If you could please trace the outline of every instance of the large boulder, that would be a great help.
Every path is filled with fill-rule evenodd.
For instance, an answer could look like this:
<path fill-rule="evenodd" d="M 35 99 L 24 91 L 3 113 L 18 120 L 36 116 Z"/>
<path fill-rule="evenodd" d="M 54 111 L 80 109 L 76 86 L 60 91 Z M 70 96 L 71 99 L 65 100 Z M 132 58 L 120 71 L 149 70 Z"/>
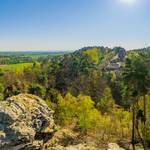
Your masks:
<path fill-rule="evenodd" d="M 41 147 L 46 140 L 51 138 L 55 130 L 55 126 L 53 118 L 53 113 L 54 113 L 46 104 L 43 100 L 36 96 L 35 96 L 28 94 L 19 94 L 21 95 L 11 97 L 4 101 L 0 102 L 0 149 L 5 150 L 17 150 L 21 149 L 25 150 L 32 149 L 42 149 Z"/>

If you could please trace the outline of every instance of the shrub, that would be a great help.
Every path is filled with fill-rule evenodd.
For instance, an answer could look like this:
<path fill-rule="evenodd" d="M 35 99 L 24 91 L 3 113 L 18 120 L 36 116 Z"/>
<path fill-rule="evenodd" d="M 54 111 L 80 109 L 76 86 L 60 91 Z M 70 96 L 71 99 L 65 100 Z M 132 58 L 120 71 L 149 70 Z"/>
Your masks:
<path fill-rule="evenodd" d="M 76 113 L 77 109 L 77 98 L 73 96 L 69 93 L 68 92 L 64 98 L 60 95 L 58 95 L 58 118 L 60 123 L 64 125 L 68 125 L 72 123 L 74 118 L 75 117 L 77 112 Z"/>
<path fill-rule="evenodd" d="M 45 89 L 44 87 L 38 84 L 32 84 L 30 85 L 29 86 L 28 91 L 30 94 L 34 94 L 43 98 L 45 95 L 46 90 Z"/>
<path fill-rule="evenodd" d="M 98 126 L 100 113 L 94 107 L 94 103 L 90 97 L 88 96 L 79 95 L 78 97 L 75 97 L 68 93 L 64 98 L 60 95 L 58 97 L 58 110 L 59 122 L 63 124 L 64 125 L 68 125 L 74 123 L 74 120 L 77 120 L 77 124 L 80 129 L 84 132 L 87 132 L 88 129 L 96 129 Z"/>
<path fill-rule="evenodd" d="M 92 97 L 80 95 L 77 97 L 78 103 L 78 112 L 77 117 L 78 115 L 78 124 L 79 126 L 83 132 L 87 132 L 88 129 L 94 129 L 98 128 L 100 119 L 100 114 L 97 109 L 94 108 L 94 103 L 91 98 Z"/>
<path fill-rule="evenodd" d="M 114 101 L 112 97 L 112 94 L 110 88 L 109 89 L 108 87 L 104 89 L 103 96 L 97 104 L 97 108 L 103 113 L 107 113 L 106 112 L 110 113 L 112 110 L 114 106 Z"/>

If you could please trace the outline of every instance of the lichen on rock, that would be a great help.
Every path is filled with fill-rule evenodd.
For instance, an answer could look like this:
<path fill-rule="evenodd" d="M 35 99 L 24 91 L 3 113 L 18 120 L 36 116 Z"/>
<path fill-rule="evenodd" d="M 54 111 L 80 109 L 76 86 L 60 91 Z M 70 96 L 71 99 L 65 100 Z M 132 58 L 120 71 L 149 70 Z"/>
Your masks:
<path fill-rule="evenodd" d="M 28 149 L 29 146 L 32 150 L 32 146 L 34 146 L 34 149 L 39 149 L 46 140 L 49 139 L 55 130 L 55 126 L 53 118 L 53 110 L 50 109 L 45 102 L 45 101 L 38 97 L 33 95 L 27 94 L 19 94 L 21 95 L 11 97 L 4 101 L 0 102 L 0 149 L 6 150 L 10 149 L 11 150 Z M 34 145 L 35 141 L 39 141 L 40 144 Z"/>

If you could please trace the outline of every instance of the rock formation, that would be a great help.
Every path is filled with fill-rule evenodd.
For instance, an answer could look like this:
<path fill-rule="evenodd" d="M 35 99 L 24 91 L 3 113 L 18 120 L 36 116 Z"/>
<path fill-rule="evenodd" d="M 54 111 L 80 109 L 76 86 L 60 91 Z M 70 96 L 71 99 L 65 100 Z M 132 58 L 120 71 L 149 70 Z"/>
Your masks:
<path fill-rule="evenodd" d="M 124 66 L 125 61 L 126 53 L 125 49 L 121 48 L 117 47 L 119 48 L 114 48 L 113 52 L 112 50 L 112 56 L 114 57 L 112 57 L 107 65 L 107 67 L 106 67 L 108 71 L 111 71 L 120 72 L 120 68 L 123 64 Z"/>
<path fill-rule="evenodd" d="M 0 102 L 0 149 L 3 150 L 17 150 L 21 149 L 25 150 L 32 149 L 32 150 L 37 149 L 42 149 L 42 146 L 45 141 L 51 137 L 55 129 L 53 128 L 55 127 L 53 117 L 53 112 L 46 104 L 43 100 L 36 96 L 31 95 L 27 94 L 19 94 L 21 95 L 11 97 L 4 101 Z"/>

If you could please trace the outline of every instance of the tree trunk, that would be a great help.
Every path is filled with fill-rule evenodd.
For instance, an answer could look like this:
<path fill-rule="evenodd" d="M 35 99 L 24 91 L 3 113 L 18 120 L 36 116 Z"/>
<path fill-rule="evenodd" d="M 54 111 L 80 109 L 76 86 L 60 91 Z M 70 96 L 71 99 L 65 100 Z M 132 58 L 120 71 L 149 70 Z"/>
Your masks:
<path fill-rule="evenodd" d="M 135 106 L 133 104 L 132 113 L 132 144 L 133 150 L 135 150 Z"/>

